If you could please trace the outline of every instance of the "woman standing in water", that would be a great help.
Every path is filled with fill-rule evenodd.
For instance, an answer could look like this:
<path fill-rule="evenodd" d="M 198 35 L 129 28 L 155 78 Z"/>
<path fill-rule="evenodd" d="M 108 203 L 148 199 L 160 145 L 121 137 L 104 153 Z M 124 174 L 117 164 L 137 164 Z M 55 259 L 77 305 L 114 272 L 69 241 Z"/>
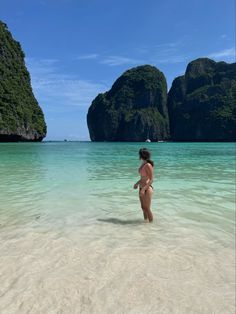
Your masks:
<path fill-rule="evenodd" d="M 153 220 L 153 215 L 150 208 L 153 191 L 152 183 L 153 181 L 153 171 L 154 163 L 151 159 L 150 161 L 151 154 L 149 150 L 145 148 L 143 148 L 139 150 L 139 158 L 142 162 L 142 163 L 138 170 L 140 174 L 140 180 L 134 184 L 134 189 L 137 189 L 139 185 L 139 197 L 141 205 L 143 212 L 144 219 L 147 223 L 147 221 L 152 222 Z"/>

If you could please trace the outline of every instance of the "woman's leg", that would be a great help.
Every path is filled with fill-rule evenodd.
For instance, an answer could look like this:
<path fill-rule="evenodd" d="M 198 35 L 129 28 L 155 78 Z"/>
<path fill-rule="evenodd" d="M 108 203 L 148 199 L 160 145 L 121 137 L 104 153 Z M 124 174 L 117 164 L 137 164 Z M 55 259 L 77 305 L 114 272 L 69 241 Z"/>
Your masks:
<path fill-rule="evenodd" d="M 151 222 L 153 221 L 153 215 L 150 208 L 151 206 L 151 202 L 152 198 L 153 190 L 150 186 L 146 191 L 144 196 L 143 199 L 143 203 L 144 209 L 148 217 L 150 223 Z"/>
<path fill-rule="evenodd" d="M 144 201 L 143 200 L 144 196 L 140 196 L 140 192 L 139 195 L 139 200 L 140 198 L 141 207 L 143 211 L 143 215 L 145 220 L 149 219 L 148 218 L 148 216 L 145 210 L 144 209 L 144 203 L 143 205 Z"/>

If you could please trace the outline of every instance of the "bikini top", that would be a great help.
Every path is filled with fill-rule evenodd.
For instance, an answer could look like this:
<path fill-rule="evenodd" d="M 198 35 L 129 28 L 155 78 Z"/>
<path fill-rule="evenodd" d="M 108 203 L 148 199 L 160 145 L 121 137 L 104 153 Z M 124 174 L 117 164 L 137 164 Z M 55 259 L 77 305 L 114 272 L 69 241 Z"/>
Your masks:
<path fill-rule="evenodd" d="M 147 171 L 146 173 L 145 167 L 146 163 L 139 168 L 139 172 L 141 176 L 147 176 Z"/>

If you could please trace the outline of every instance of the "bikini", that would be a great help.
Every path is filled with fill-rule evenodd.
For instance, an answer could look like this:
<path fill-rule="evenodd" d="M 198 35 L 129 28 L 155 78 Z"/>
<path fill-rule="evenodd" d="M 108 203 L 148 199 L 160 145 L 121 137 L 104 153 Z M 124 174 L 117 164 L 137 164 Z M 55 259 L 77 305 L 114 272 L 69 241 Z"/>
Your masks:
<path fill-rule="evenodd" d="M 140 167 L 142 168 L 139 168 L 139 172 L 141 176 L 143 176 L 147 177 L 146 172 L 144 168 L 144 166 L 145 164 Z M 142 188 L 143 187 L 139 187 L 139 192 Z M 154 189 L 152 185 L 149 186 L 153 189 Z M 147 191 L 146 189 L 145 192 Z"/>

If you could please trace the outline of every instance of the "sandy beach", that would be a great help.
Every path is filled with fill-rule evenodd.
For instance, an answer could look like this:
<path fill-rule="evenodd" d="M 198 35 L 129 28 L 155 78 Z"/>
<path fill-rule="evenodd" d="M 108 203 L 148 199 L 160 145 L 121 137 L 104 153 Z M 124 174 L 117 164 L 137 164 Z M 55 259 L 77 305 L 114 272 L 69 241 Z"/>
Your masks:
<path fill-rule="evenodd" d="M 70 230 L 63 235 L 59 232 L 39 232 L 27 231 L 6 237 L 6 233 L 0 244 L 1 253 L 0 264 L 1 285 L 0 290 L 1 299 L 0 310 L 1 314 L 18 313 L 191 313 L 234 313 L 235 300 L 234 296 L 234 280 L 235 276 L 234 261 L 234 249 L 226 248 L 195 233 L 169 225 L 165 227 L 156 222 L 151 225 L 138 221 L 128 220 L 126 224 L 120 223 L 118 219 L 114 224 L 107 221 L 85 226 L 80 230 Z"/>

